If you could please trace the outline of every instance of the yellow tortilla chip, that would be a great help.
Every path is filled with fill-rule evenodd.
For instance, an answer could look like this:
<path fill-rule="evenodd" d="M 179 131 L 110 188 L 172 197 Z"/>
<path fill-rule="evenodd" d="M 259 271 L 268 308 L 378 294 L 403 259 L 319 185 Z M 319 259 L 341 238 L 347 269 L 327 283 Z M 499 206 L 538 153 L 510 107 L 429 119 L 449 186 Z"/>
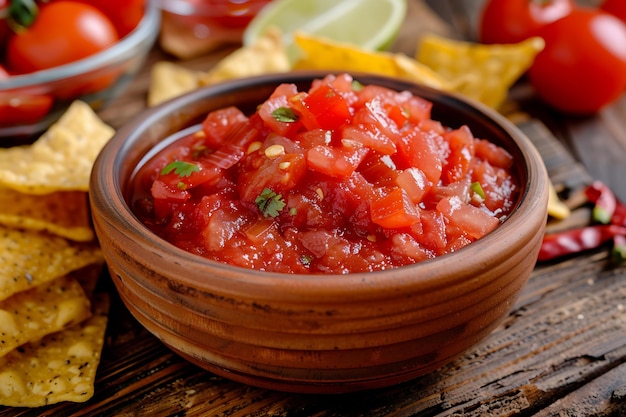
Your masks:
<path fill-rule="evenodd" d="M 89 105 L 81 101 L 75 101 L 55 124 L 54 124 L 33 144 L 0 149 L 0 186 L 29 194 L 45 194 L 58 191 L 88 191 L 89 179 L 93 163 L 102 148 L 114 134 L 114 129 L 102 122 Z"/>
<path fill-rule="evenodd" d="M 568 206 L 560 199 L 552 181 L 549 181 L 549 190 L 548 211 L 548 215 L 556 219 L 563 220 L 570 216 L 571 212 Z"/>
<path fill-rule="evenodd" d="M 18 293 L 0 302 L 0 358 L 22 344 L 36 341 L 49 334 L 59 331 L 84 320 L 91 316 L 90 303 L 79 283 L 68 276 L 64 276 L 26 291 Z"/>
<path fill-rule="evenodd" d="M 83 402 L 93 397 L 96 372 L 100 361 L 108 318 L 110 300 L 106 293 L 96 295 L 93 302 L 93 316 L 87 320 L 60 332 L 51 334 L 38 341 L 26 344 L 12 351 L 0 359 L 0 405 L 19 407 L 37 407 L 57 403 L 62 401 Z"/>
<path fill-rule="evenodd" d="M 505 101 L 509 89 L 530 67 L 535 57 L 545 47 L 545 42 L 540 37 L 534 37 L 515 44 L 498 44 L 490 45 L 447 39 L 433 34 L 424 36 L 421 40 L 416 53 L 416 60 L 435 71 L 453 85 L 455 91 L 482 102 L 490 107 L 497 108 Z"/>
<path fill-rule="evenodd" d="M 71 240 L 85 242 L 92 241 L 95 236 L 91 224 L 88 202 L 87 193 L 80 191 L 57 192 L 43 195 L 24 194 L 7 188 L 0 187 L 0 224 L 17 228 L 38 231 L 45 231 Z"/>
<path fill-rule="evenodd" d="M 403 54 L 365 50 L 351 44 L 337 42 L 297 32 L 294 36 L 295 43 L 301 50 L 301 55 L 292 68 L 298 70 L 323 70 L 357 72 L 367 72 L 380 75 L 401 78 L 442 90 L 450 90 L 452 86 L 448 81 L 430 68 Z"/>
<path fill-rule="evenodd" d="M 78 243 L 44 233 L 30 232 L 0 226 L 0 301 L 19 292 L 35 287 L 88 265 L 103 262 L 103 258 L 100 248 L 94 243 Z"/>
<path fill-rule="evenodd" d="M 198 88 L 201 73 L 199 72 L 190 70 L 180 65 L 167 61 L 161 61 L 154 64 L 151 69 L 150 82 L 147 98 L 148 106 L 154 106 L 160 103 Z"/>
<path fill-rule="evenodd" d="M 201 76 L 199 81 L 201 86 L 214 84 L 226 80 L 270 73 L 277 73 L 289 71 L 291 68 L 287 53 L 282 41 L 282 34 L 278 29 L 272 28 L 264 33 L 255 43 L 248 47 L 243 47 L 236 50 L 221 60 L 207 73 Z"/>

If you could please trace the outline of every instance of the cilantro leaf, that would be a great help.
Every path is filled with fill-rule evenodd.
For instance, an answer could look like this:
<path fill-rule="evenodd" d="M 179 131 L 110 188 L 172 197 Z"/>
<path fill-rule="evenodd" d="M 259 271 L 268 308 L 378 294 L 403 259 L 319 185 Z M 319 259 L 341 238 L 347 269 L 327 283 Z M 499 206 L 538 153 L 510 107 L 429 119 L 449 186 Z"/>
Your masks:
<path fill-rule="evenodd" d="M 173 171 L 177 175 L 181 177 L 189 177 L 192 173 L 200 171 L 200 168 L 195 164 L 177 160 L 170 163 L 164 167 L 161 171 L 161 175 L 167 175 Z"/>
<path fill-rule="evenodd" d="M 280 122 L 292 123 L 297 121 L 299 117 L 291 108 L 285 107 L 280 107 L 272 111 L 272 117 L 276 120 Z"/>
<path fill-rule="evenodd" d="M 282 198 L 282 194 L 277 194 L 269 188 L 264 188 L 260 195 L 255 199 L 255 203 L 265 218 L 266 217 L 276 217 L 286 204 Z"/>

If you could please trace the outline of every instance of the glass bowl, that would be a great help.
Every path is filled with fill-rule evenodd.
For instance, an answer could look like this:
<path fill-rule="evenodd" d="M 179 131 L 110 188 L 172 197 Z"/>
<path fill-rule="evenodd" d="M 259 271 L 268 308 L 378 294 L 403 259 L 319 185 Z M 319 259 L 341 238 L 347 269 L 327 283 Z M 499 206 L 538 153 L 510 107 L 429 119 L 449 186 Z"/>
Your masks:
<path fill-rule="evenodd" d="M 161 13 L 155 0 L 146 0 L 144 16 L 134 29 L 113 46 L 84 59 L 64 65 L 23 75 L 13 76 L 5 80 L 0 80 L 0 109 L 4 109 L 6 117 L 0 117 L 0 145 L 16 141 L 32 138 L 47 129 L 62 114 L 72 101 L 79 99 L 85 101 L 95 109 L 103 107 L 120 94 L 140 69 L 147 55 L 157 38 L 161 20 Z M 8 118 L 9 108 L 12 116 Z"/>

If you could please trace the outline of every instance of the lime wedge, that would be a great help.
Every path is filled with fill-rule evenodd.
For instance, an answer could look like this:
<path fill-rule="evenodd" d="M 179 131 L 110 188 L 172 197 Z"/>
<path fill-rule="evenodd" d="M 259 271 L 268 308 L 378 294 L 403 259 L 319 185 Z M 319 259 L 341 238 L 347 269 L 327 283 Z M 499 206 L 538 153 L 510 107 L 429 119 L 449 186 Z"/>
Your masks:
<path fill-rule="evenodd" d="M 243 43 L 247 46 L 252 45 L 269 27 L 277 27 L 283 34 L 283 42 L 292 61 L 297 55 L 297 48 L 293 42 L 293 32 L 299 31 L 312 35 L 326 38 L 336 41 L 354 44 L 364 49 L 373 50 L 384 49 L 390 45 L 395 38 L 405 18 L 407 5 L 405 0 L 272 0 L 250 23 L 243 34 Z"/>

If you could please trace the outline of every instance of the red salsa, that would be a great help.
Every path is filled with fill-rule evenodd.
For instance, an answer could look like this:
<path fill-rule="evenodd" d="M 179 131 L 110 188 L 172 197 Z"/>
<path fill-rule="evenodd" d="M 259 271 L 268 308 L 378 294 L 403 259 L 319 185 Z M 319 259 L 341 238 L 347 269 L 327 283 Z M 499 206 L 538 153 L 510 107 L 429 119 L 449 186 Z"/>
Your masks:
<path fill-rule="evenodd" d="M 407 91 L 398 92 L 378 85 L 362 85 L 345 74 L 313 81 L 309 91 L 298 91 L 294 84 L 281 84 L 253 115 L 246 115 L 233 106 L 211 112 L 196 131 L 184 136 L 160 151 L 139 169 L 135 178 L 132 208 L 140 220 L 153 232 L 182 249 L 221 262 L 260 270 L 290 273 L 346 273 L 381 270 L 412 264 L 458 250 L 495 229 L 511 211 L 517 198 L 518 186 L 511 170 L 513 158 L 507 151 L 487 140 L 475 137 L 467 126 L 451 128 L 431 119 L 432 103 Z"/>

